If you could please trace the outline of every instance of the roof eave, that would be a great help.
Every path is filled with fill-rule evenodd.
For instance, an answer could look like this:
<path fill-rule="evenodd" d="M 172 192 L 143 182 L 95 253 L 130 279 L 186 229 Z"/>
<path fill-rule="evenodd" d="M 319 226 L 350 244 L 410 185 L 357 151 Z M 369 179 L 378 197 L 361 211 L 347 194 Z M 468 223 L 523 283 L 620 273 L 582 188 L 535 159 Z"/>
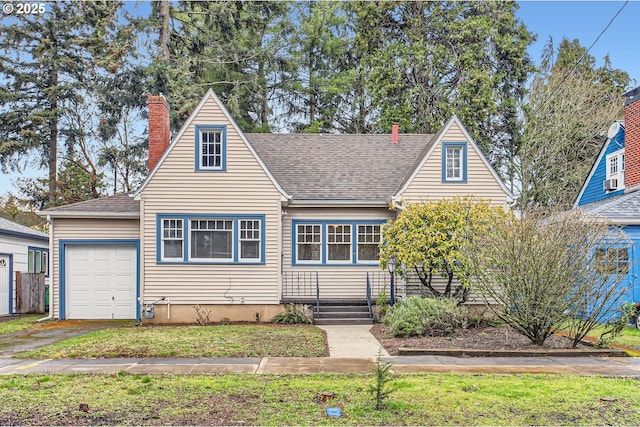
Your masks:
<path fill-rule="evenodd" d="M 111 219 L 140 219 L 140 215 L 139 212 L 93 212 L 71 211 L 45 211 L 36 212 L 39 216 L 55 218 L 73 218 L 96 219 L 100 219 L 104 218 Z"/>
<path fill-rule="evenodd" d="M 0 235 L 3 235 L 22 239 L 29 240 L 34 240 L 41 241 L 45 242 L 48 241 L 48 236 L 40 236 L 21 232 L 9 230 L 5 230 L 3 229 L 1 230 L 0 231 Z"/>
<path fill-rule="evenodd" d="M 305 199 L 297 200 L 294 198 L 288 202 L 288 206 L 295 207 L 329 207 L 333 206 L 344 207 L 388 207 L 388 203 L 387 200 L 367 200 L 345 199 Z"/>

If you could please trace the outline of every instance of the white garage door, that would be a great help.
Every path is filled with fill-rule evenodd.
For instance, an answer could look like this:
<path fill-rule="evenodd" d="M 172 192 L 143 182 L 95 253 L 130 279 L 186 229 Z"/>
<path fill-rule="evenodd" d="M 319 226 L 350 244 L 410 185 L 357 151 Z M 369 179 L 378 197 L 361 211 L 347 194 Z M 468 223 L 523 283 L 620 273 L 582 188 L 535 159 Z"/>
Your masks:
<path fill-rule="evenodd" d="M 136 319 L 136 246 L 122 245 L 67 245 L 66 250 L 65 310 L 67 319 Z"/>

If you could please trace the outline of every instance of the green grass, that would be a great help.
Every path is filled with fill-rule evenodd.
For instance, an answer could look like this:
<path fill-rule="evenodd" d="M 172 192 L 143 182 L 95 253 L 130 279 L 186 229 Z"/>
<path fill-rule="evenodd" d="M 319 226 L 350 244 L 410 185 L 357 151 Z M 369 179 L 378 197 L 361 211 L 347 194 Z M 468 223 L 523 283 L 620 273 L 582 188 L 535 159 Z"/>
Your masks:
<path fill-rule="evenodd" d="M 621 334 L 613 339 L 613 344 L 620 344 L 635 348 L 640 351 L 640 330 L 634 327 L 628 326 L 627 325 Z M 599 338 L 604 329 L 599 328 L 591 331 L 589 335 L 597 339 Z"/>
<path fill-rule="evenodd" d="M 204 425 L 213 424 L 221 425 L 421 425 L 637 425 L 637 380 L 617 378 L 533 375 L 394 375 L 393 385 L 398 387 L 387 400 L 385 409 L 376 412 L 372 396 L 365 390 L 374 380 L 373 375 L 199 375 L 191 376 L 169 375 L 136 375 L 119 373 L 111 375 L 17 375 L 0 377 L 0 424 L 78 425 Z M 343 418 L 328 418 L 324 411 L 326 406 L 341 407 Z M 323 391 L 336 394 L 327 404 L 321 399 Z"/>
<path fill-rule="evenodd" d="M 310 357 L 327 356 L 323 332 L 314 326 L 306 325 L 291 326 L 285 325 L 252 324 L 248 325 L 178 326 L 142 326 L 104 329 L 20 354 L 21 358 L 104 358 L 127 357 Z"/>
<path fill-rule="evenodd" d="M 5 335 L 37 327 L 36 320 L 41 318 L 45 315 L 41 314 L 36 314 L 34 315 L 24 315 L 12 320 L 0 322 L 0 335 Z"/>

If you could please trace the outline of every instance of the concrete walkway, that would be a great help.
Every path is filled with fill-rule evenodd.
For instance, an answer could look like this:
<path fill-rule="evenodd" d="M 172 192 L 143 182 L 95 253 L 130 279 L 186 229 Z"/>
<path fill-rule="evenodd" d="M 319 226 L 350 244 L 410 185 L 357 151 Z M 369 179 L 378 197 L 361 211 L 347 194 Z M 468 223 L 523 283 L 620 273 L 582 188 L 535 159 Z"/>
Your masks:
<path fill-rule="evenodd" d="M 171 358 L 155 359 L 147 358 L 107 359 L 52 359 L 40 360 L 0 359 L 0 375 L 17 374 L 87 373 L 110 374 L 121 372 L 140 374 L 228 374 L 308 374 L 331 373 L 363 373 L 373 371 L 375 362 L 370 358 L 267 358 Z M 640 377 L 640 358 L 623 357 L 619 358 L 586 357 L 486 358 L 462 358 L 447 356 L 399 356 L 381 359 L 385 362 L 393 363 L 393 372 L 405 374 L 437 373 L 486 374 L 558 374 L 596 376 Z"/>
<path fill-rule="evenodd" d="M 388 353 L 370 332 L 371 325 L 319 325 L 318 327 L 326 332 L 330 356 L 332 358 L 377 358 L 380 353 L 380 357 L 389 357 Z"/>
<path fill-rule="evenodd" d="M 29 360 L 13 358 L 16 353 L 108 326 L 96 323 L 83 327 L 58 328 L 52 331 L 45 330 L 24 336 L 19 333 L 0 340 L 0 375 L 38 373 L 111 373 L 124 372 L 142 374 L 174 373 L 179 374 L 276 374 L 357 373 L 372 372 L 379 351 L 383 362 L 393 363 L 393 372 L 407 374 L 427 373 L 510 374 L 531 373 L 635 377 L 640 378 L 640 358 L 628 357 L 556 357 L 552 356 L 538 357 L 458 357 L 441 355 L 435 356 L 398 356 L 390 357 L 369 331 L 371 327 L 366 325 L 336 325 L 318 326 L 326 331 L 330 357 L 312 358 L 279 358 L 275 357 L 253 358 L 138 358 L 104 359 L 59 359 Z"/>

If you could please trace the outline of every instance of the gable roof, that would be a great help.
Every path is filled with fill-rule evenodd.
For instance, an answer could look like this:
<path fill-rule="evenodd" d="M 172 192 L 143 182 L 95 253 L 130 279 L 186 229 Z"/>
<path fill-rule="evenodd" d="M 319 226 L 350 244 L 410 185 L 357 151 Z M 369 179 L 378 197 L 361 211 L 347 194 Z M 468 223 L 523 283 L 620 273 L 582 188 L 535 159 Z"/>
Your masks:
<path fill-rule="evenodd" d="M 78 218 L 83 217 L 88 218 L 92 217 L 127 218 L 138 218 L 140 210 L 140 202 L 133 199 L 129 193 L 119 194 L 75 203 L 67 205 L 48 208 L 38 213 L 41 215 L 50 215 L 58 217 L 74 217 Z"/>
<path fill-rule="evenodd" d="M 208 100 L 212 100 L 221 110 L 229 122 L 236 130 L 238 134 L 247 147 L 251 152 L 260 166 L 265 172 L 270 180 L 281 194 L 288 199 L 289 196 L 282 188 L 275 178 L 271 174 L 261 159 L 247 140 L 244 134 L 228 111 L 212 89 L 209 89 L 205 95 L 186 121 L 184 123 L 177 135 L 173 139 L 170 144 L 165 150 L 163 154 L 146 178 L 137 190 L 133 192 L 133 197 L 137 198 L 147 185 L 173 148 L 195 119 Z"/>
<path fill-rule="evenodd" d="M 22 238 L 28 238 L 43 241 L 48 241 L 49 235 L 45 233 L 14 222 L 7 219 L 3 217 L 0 217 L 0 235 L 5 235 Z"/>
<path fill-rule="evenodd" d="M 613 138 L 608 138 L 602 146 L 597 156 L 592 165 L 589 173 L 584 182 L 574 202 L 573 207 L 574 208 L 578 207 L 581 200 L 595 173 L 597 168 L 612 142 L 616 142 L 620 148 L 624 148 L 624 120 L 617 120 L 613 123 L 618 123 L 622 125 L 616 134 Z"/>
<path fill-rule="evenodd" d="M 459 118 L 454 114 L 441 130 L 435 135 L 431 144 L 416 160 L 411 175 L 406 177 L 397 191 L 395 195 L 401 197 L 403 192 L 405 192 L 418 173 L 421 171 L 424 165 L 431 155 L 434 149 L 444 140 L 445 136 L 454 124 L 457 125 L 464 136 L 464 138 L 477 153 L 485 166 L 502 190 L 512 200 L 514 196 L 493 168 L 474 140 L 463 125 Z"/>
<path fill-rule="evenodd" d="M 623 194 L 605 199 L 600 200 L 578 207 L 586 212 L 597 215 L 606 217 L 616 224 L 623 225 L 640 224 L 640 191 L 634 191 L 634 192 Z"/>
<path fill-rule="evenodd" d="M 422 152 L 430 148 L 434 140 L 434 134 L 400 134 L 398 144 L 392 144 L 390 135 L 378 134 L 359 134 L 355 135 L 335 134 L 245 134 L 248 140 L 276 179 L 294 200 L 309 201 L 317 200 L 348 201 L 365 201 L 386 203 L 409 173 Z"/>

